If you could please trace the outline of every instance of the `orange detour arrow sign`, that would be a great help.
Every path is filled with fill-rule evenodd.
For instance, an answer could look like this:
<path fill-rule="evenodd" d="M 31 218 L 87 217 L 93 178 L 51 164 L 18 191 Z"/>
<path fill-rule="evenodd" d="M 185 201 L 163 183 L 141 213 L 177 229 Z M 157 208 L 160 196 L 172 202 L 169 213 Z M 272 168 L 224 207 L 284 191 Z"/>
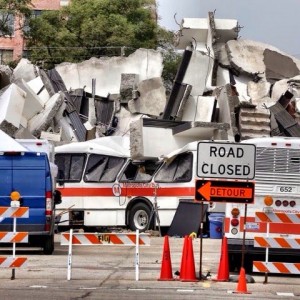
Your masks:
<path fill-rule="evenodd" d="M 254 182 L 246 182 L 224 181 L 216 181 L 200 180 L 196 180 L 196 187 L 195 200 L 198 201 L 226 202 L 235 203 L 253 203 L 254 199 Z"/>

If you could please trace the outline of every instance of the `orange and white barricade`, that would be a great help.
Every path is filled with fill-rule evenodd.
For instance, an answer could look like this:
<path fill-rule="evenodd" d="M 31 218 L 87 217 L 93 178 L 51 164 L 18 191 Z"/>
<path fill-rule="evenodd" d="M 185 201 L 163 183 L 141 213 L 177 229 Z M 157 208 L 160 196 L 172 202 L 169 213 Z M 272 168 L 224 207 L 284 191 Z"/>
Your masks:
<path fill-rule="evenodd" d="M 300 224 L 300 214 L 291 214 L 279 212 L 272 212 L 268 213 L 264 212 L 256 212 L 255 217 L 256 222 L 267 222 L 267 228 L 266 237 L 256 236 L 254 238 L 254 247 L 259 247 L 266 248 L 266 258 L 265 262 L 259 261 L 253 261 L 253 271 L 256 272 L 270 273 L 291 274 L 300 274 L 300 263 L 273 262 L 268 261 L 269 248 L 284 249 L 300 249 L 300 238 L 276 237 L 269 237 L 269 223 L 277 223 Z"/>
<path fill-rule="evenodd" d="M 95 246 L 99 245 L 112 246 L 116 245 L 119 246 L 136 246 L 135 260 L 136 278 L 137 282 L 139 279 L 139 246 L 150 246 L 150 238 L 149 234 L 141 233 L 137 230 L 136 233 L 77 233 L 73 233 L 73 230 L 71 228 L 70 232 L 61 234 L 61 245 L 69 245 L 68 258 L 68 270 L 67 279 L 70 280 L 71 278 L 72 254 L 72 245 L 89 246 Z"/>
<path fill-rule="evenodd" d="M 28 243 L 28 232 L 16 232 L 16 218 L 29 218 L 29 207 L 19 207 L 19 202 L 16 206 L 4 207 L 0 207 L 0 218 L 13 218 L 13 232 L 0 232 L 0 243 L 13 243 L 13 255 L 8 257 L 2 256 L 0 258 L 0 268 L 12 268 L 12 275 L 11 279 L 15 279 L 15 268 L 23 267 L 27 266 L 27 257 L 15 257 L 16 247 L 16 243 Z"/>

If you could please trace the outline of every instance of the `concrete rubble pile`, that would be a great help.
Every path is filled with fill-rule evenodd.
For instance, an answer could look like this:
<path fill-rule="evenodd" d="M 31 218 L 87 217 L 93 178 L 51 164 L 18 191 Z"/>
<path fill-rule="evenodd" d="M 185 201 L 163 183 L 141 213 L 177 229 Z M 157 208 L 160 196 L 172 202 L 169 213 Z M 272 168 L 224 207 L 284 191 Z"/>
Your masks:
<path fill-rule="evenodd" d="M 163 58 L 160 51 L 139 49 L 127 57 L 94 58 L 78 63 L 63 63 L 48 71 L 34 65 L 26 59 L 22 59 L 14 70 L 0 65 L 0 129 L 14 138 L 44 138 L 56 144 L 60 144 L 87 140 L 103 136 L 114 135 L 120 136 L 129 135 L 131 154 L 134 159 L 146 159 L 161 156 L 191 141 L 218 139 L 238 142 L 249 138 L 280 135 L 300 137 L 299 117 L 300 113 L 300 60 L 286 54 L 272 46 L 249 40 L 238 39 L 239 27 L 237 20 L 217 19 L 211 11 L 206 19 L 190 18 L 183 19 L 176 37 L 176 48 L 183 51 L 183 56 L 171 91 L 168 97 L 162 80 Z"/>

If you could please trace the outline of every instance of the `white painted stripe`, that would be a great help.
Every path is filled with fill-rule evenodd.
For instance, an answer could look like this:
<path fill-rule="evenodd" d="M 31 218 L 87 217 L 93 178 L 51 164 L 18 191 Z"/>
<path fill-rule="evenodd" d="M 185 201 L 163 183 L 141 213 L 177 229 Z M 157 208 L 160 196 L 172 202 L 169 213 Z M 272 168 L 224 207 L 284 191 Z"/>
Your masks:
<path fill-rule="evenodd" d="M 177 289 L 177 292 L 194 292 L 194 290 L 184 289 Z"/>
<path fill-rule="evenodd" d="M 277 292 L 276 294 L 279 296 L 294 297 L 295 296 L 294 293 L 282 292 Z"/>

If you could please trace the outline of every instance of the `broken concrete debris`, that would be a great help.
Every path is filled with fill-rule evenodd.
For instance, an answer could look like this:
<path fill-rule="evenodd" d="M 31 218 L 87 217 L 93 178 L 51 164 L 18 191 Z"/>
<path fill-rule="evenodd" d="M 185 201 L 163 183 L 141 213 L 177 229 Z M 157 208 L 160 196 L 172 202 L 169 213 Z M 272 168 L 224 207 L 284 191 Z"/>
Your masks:
<path fill-rule="evenodd" d="M 139 49 L 128 57 L 94 58 L 78 63 L 63 63 L 48 71 L 34 65 L 26 59 L 21 59 L 14 70 L 0 65 L 0 129 L 14 138 L 45 138 L 56 144 L 61 144 L 92 139 L 110 135 L 130 137 L 131 156 L 135 159 L 155 158 L 195 140 L 221 139 L 238 142 L 249 138 L 280 135 L 300 137 L 299 119 L 300 107 L 300 61 L 272 46 L 254 41 L 238 38 L 240 28 L 236 20 L 216 19 L 214 13 L 209 12 L 207 19 L 184 18 L 176 36 L 176 46 L 179 51 L 183 51 L 182 61 L 178 69 L 170 95 L 167 97 L 162 78 L 163 60 L 161 52 L 157 50 Z M 161 142 L 162 136 L 164 140 L 163 146 Z"/>

